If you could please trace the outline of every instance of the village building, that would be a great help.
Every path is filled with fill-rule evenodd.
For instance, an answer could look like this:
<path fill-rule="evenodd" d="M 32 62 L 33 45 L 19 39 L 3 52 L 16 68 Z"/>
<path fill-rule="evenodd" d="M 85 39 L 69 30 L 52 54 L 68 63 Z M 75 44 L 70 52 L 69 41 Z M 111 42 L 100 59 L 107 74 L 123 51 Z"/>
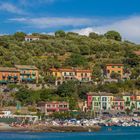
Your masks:
<path fill-rule="evenodd" d="M 125 109 L 124 99 L 118 97 L 114 97 L 112 106 L 112 110 L 119 111 L 124 111 Z"/>
<path fill-rule="evenodd" d="M 90 70 L 86 70 L 71 68 L 72 69 L 65 68 L 61 68 L 57 69 L 54 68 L 50 69 L 50 70 L 49 74 L 55 77 L 55 85 L 59 85 L 63 83 L 64 81 L 71 80 L 78 80 L 80 82 L 91 82 L 92 80 L 92 71 Z"/>
<path fill-rule="evenodd" d="M 11 67 L 0 67 L 0 83 L 2 84 L 15 83 L 19 83 L 20 81 L 20 71 L 15 68 Z"/>
<path fill-rule="evenodd" d="M 25 37 L 25 41 L 29 42 L 34 41 L 40 40 L 40 38 L 38 36 L 28 35 L 26 36 Z"/>
<path fill-rule="evenodd" d="M 109 93 L 99 92 L 101 93 L 95 93 L 89 92 L 91 93 L 87 93 L 87 104 L 88 108 L 89 108 L 95 111 L 96 109 L 96 111 L 99 110 L 97 111 L 101 110 L 102 111 L 111 110 L 113 101 L 113 94 Z"/>
<path fill-rule="evenodd" d="M 55 112 L 64 112 L 69 111 L 69 104 L 70 103 L 66 102 L 52 101 L 50 102 L 40 103 L 38 106 L 43 114 L 44 113 L 46 114 L 44 115 L 49 115 Z"/>
<path fill-rule="evenodd" d="M 122 79 L 124 74 L 124 65 L 122 64 L 108 64 L 107 63 L 105 72 L 107 77 L 107 78 L 111 78 L 112 74 L 116 74 L 115 73 L 120 75 L 121 80 Z"/>
<path fill-rule="evenodd" d="M 38 83 L 39 74 L 38 69 L 37 67 L 30 65 L 15 65 L 15 67 L 19 72 L 20 70 L 20 82 L 27 83 Z"/>
<path fill-rule="evenodd" d="M 90 111 L 97 113 L 105 112 L 114 113 L 130 111 L 134 112 L 135 111 L 139 111 L 140 109 L 140 97 L 139 95 L 135 95 L 127 94 L 120 96 L 122 97 L 117 97 L 110 93 L 98 92 L 100 93 L 90 92 L 88 93 L 87 94 L 87 110 Z"/>

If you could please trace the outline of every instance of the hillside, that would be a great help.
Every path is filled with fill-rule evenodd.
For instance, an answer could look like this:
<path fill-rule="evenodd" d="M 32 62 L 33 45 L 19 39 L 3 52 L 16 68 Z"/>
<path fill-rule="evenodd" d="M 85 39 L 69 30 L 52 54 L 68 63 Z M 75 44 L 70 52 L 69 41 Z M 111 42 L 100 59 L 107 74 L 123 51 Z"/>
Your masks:
<path fill-rule="evenodd" d="M 135 63 L 139 63 L 137 56 L 133 54 L 133 51 L 140 50 L 140 46 L 130 42 L 126 41 L 118 41 L 109 38 L 104 35 L 100 36 L 96 34 L 91 33 L 89 37 L 80 35 L 73 33 L 65 33 L 63 34 L 58 32 L 55 36 L 36 34 L 34 34 L 40 36 L 40 41 L 24 42 L 24 33 L 15 33 L 14 35 L 0 36 L 0 62 L 1 66 L 12 66 L 15 64 L 24 64 L 35 65 L 39 68 L 41 73 L 45 74 L 48 68 L 53 67 L 81 67 L 94 69 L 94 66 L 99 68 L 103 66 L 108 63 L 123 63 L 126 67 L 133 68 L 133 60 Z M 140 65 L 136 64 L 136 68 Z"/>

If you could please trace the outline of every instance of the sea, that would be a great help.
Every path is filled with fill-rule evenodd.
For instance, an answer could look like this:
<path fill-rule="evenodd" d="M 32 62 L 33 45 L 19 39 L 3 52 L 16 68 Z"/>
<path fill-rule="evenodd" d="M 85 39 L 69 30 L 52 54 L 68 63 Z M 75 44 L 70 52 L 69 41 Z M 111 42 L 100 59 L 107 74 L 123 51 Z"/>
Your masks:
<path fill-rule="evenodd" d="M 39 133 L 21 132 L 0 132 L 0 140 L 140 140 L 140 127 L 104 127 L 98 132 L 85 132 L 79 133 L 75 132 L 71 133 Z"/>

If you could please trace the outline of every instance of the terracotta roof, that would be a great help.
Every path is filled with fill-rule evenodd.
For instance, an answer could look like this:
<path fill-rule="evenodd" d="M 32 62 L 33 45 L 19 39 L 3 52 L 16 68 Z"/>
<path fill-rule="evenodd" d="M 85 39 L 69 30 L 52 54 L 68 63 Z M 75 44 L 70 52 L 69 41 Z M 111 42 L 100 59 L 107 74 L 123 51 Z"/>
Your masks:
<path fill-rule="evenodd" d="M 106 66 L 123 66 L 123 64 L 106 64 Z"/>
<path fill-rule="evenodd" d="M 59 101 L 49 101 L 44 104 L 70 104 L 68 102 L 62 101 L 63 102 Z"/>
<path fill-rule="evenodd" d="M 82 70 L 78 69 L 74 71 L 79 72 L 87 73 L 85 72 L 89 73 L 92 73 L 92 70 Z"/>
<path fill-rule="evenodd" d="M 112 100 L 114 101 L 124 101 L 124 99 L 123 98 L 119 98 L 117 97 Z"/>
<path fill-rule="evenodd" d="M 15 65 L 16 68 L 21 69 L 26 69 L 33 70 L 37 70 L 38 68 L 32 65 Z"/>
<path fill-rule="evenodd" d="M 73 69 L 65 69 L 61 68 L 60 70 L 59 68 L 59 71 L 64 72 L 75 72 L 75 70 Z"/>
<path fill-rule="evenodd" d="M 39 38 L 39 36 L 28 35 L 26 36 L 24 37 L 26 38 Z"/>
<path fill-rule="evenodd" d="M 140 55 L 140 50 L 139 51 L 135 51 L 133 52 L 137 55 Z"/>
<path fill-rule="evenodd" d="M 20 71 L 13 67 L 0 67 L 0 71 L 7 72 L 7 71 L 10 72 L 18 72 Z"/>
<path fill-rule="evenodd" d="M 50 71 L 59 72 L 57 71 L 64 72 L 79 72 L 88 73 L 92 73 L 92 70 L 85 70 L 81 69 L 67 68 L 62 68 L 54 69 L 56 68 L 51 68 Z"/>
<path fill-rule="evenodd" d="M 50 68 L 52 69 L 48 69 L 53 72 L 58 72 L 59 70 L 54 68 Z"/>

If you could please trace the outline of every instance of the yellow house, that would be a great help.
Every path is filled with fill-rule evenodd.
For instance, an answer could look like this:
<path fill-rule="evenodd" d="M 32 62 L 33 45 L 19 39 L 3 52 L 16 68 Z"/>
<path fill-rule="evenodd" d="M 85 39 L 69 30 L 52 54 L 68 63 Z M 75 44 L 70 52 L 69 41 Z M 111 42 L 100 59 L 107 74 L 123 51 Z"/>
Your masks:
<path fill-rule="evenodd" d="M 120 74 L 121 78 L 123 78 L 124 69 L 124 65 L 122 64 L 107 64 L 106 67 L 106 74 L 109 79 L 112 73 L 116 73 Z"/>

